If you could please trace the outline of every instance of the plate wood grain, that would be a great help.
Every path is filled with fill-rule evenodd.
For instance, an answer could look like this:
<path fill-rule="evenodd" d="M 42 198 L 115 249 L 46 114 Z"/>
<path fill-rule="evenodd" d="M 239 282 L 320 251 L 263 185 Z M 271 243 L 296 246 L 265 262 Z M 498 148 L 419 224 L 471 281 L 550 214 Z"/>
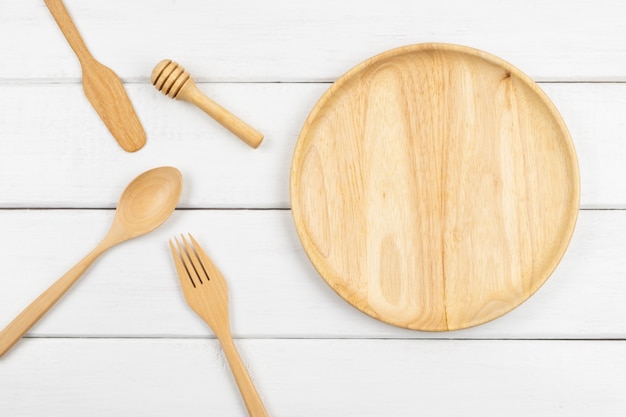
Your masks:
<path fill-rule="evenodd" d="M 295 224 L 306 253 L 321 276 L 345 300 L 368 315 L 397 326 L 423 331 L 446 331 L 474 326 L 501 316 L 525 301 L 547 280 L 566 251 L 576 223 L 580 194 L 578 162 L 570 135 L 558 111 L 542 90 L 527 76 L 512 65 L 492 55 L 468 47 L 445 44 L 418 44 L 391 50 L 364 61 L 337 80 L 320 99 L 306 120 L 297 142 L 291 168 L 291 203 Z"/>

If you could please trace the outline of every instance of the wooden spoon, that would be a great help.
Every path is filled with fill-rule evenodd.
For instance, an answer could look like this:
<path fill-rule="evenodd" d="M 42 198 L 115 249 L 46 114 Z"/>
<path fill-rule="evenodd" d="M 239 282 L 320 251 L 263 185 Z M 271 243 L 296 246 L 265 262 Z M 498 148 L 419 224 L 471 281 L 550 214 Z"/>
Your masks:
<path fill-rule="evenodd" d="M 83 259 L 58 280 L 36 299 L 5 328 L 0 334 L 0 357 L 9 350 L 52 306 L 77 280 L 86 269 L 104 252 L 117 244 L 152 231 L 164 222 L 174 210 L 178 202 L 182 189 L 182 175 L 178 170 L 172 167 L 160 167 L 145 172 L 133 180 L 124 191 L 119 201 L 112 225 L 101 243 Z"/>
<path fill-rule="evenodd" d="M 44 1 L 71 47 L 79 59 L 82 70 L 82 80 L 84 93 L 111 133 L 123 149 L 129 152 L 138 151 L 146 142 L 146 134 L 138 118 L 120 79 L 112 70 L 99 62 L 91 55 L 61 0 L 44 0 Z"/>
<path fill-rule="evenodd" d="M 250 146 L 256 149 L 264 139 L 264 135 L 230 112 L 208 97 L 200 91 L 193 80 L 185 69 L 177 63 L 171 60 L 167 59 L 158 63 L 154 68 L 151 75 L 151 81 L 155 88 L 169 97 L 189 102 L 195 105 L 218 122 L 227 129 Z"/>

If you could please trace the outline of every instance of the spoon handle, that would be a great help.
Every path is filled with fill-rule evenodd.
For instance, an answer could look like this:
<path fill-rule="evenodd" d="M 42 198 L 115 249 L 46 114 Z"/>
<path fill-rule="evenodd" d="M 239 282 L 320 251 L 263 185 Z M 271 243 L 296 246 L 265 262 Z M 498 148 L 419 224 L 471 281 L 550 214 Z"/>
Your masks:
<path fill-rule="evenodd" d="M 62 296 L 77 280 L 84 272 L 106 249 L 105 245 L 100 244 L 46 290 L 7 325 L 0 333 L 0 356 L 4 355 Z"/>
<path fill-rule="evenodd" d="M 73 22 L 62 1 L 63 0 L 44 0 L 45 3 L 71 47 L 81 62 L 86 59 L 93 58 L 86 46 L 81 36 Z"/>

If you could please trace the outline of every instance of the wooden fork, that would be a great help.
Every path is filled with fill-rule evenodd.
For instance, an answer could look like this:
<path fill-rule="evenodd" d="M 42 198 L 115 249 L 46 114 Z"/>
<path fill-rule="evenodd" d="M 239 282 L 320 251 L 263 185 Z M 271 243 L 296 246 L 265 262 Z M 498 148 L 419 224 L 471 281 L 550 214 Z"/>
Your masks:
<path fill-rule="evenodd" d="M 259 395 L 254 386 L 236 349 L 232 338 L 229 321 L 228 291 L 226 281 L 218 269 L 193 237 L 189 235 L 191 243 L 182 235 L 182 244 L 175 238 L 175 246 L 171 239 L 169 243 L 185 298 L 190 307 L 208 324 L 216 335 L 221 344 L 249 414 L 252 417 L 268 417 L 267 413 Z"/>

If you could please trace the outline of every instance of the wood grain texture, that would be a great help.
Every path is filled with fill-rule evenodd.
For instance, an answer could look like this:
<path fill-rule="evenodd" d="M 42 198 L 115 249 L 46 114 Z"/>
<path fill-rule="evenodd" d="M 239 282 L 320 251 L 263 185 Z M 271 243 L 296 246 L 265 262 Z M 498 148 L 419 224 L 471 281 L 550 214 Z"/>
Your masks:
<path fill-rule="evenodd" d="M 319 273 L 337 293 L 360 310 L 383 321 L 405 328 L 434 331 L 453 330 L 477 325 L 501 316 L 527 299 L 545 282 L 563 255 L 573 232 L 579 205 L 579 177 L 577 161 L 571 138 L 556 108 L 534 82 L 511 65 L 483 52 L 448 44 L 421 44 L 387 51 L 360 64 L 340 78 L 318 102 L 305 123 L 294 152 L 291 177 L 292 208 L 296 227 L 305 249 Z"/>
<path fill-rule="evenodd" d="M 140 153 L 122 151 L 85 98 L 80 83 L 81 69 L 45 5 L 39 0 L 4 1 L 0 18 L 0 143 L 0 208 L 0 254 L 0 326 L 5 324 L 100 239 L 112 221 L 119 192 L 135 174 L 159 165 L 177 166 L 186 178 L 180 209 L 159 230 L 114 248 L 94 264 L 55 308 L 0 363 L 0 414 L 20 417 L 61 416 L 243 416 L 245 411 L 217 340 L 207 340 L 207 327 L 187 308 L 165 242 L 180 231 L 195 231 L 229 280 L 234 340 L 272 415 L 281 416 L 535 416 L 626 416 L 623 342 L 626 338 L 626 240 L 622 234 L 626 227 L 626 117 L 626 30 L 622 0 L 599 0 L 504 2 L 498 0 L 450 1 L 396 0 L 360 3 L 325 0 L 305 3 L 284 0 L 209 2 L 196 0 L 64 1 L 88 47 L 120 76 L 150 139 Z M 500 319 L 465 330 L 441 333 L 416 332 L 390 326 L 366 316 L 335 294 L 319 277 L 301 247 L 289 210 L 289 170 L 294 144 L 307 114 L 332 81 L 357 62 L 387 49 L 419 42 L 452 42 L 477 47 L 508 60 L 541 83 L 569 126 L 580 159 L 581 203 L 582 209 L 570 248 L 553 275 L 533 297 Z M 152 66 L 166 55 L 183 62 L 204 93 L 262 131 L 268 138 L 258 150 L 251 149 L 206 115 L 160 95 L 148 82 Z"/>
<path fill-rule="evenodd" d="M 111 141 L 102 140 L 108 133 L 93 111 L 81 101 L 82 91 L 78 84 L 0 84 L 0 109 L 4 150 L 0 154 L 0 179 L 12 179 L 0 182 L 0 207 L 115 207 L 119 189 L 135 174 L 156 165 L 171 165 L 181 168 L 189 179 L 181 199 L 181 207 L 198 208 L 214 207 L 225 208 L 290 208 L 288 175 L 295 142 L 308 113 L 329 84 L 200 84 L 201 89 L 229 108 L 236 108 L 240 116 L 267 134 L 268 142 L 254 151 L 231 137 L 229 132 L 201 112 L 164 98 L 150 84 L 128 85 L 128 91 L 148 129 L 151 141 L 141 152 L 127 154 Z M 621 115 L 626 105 L 626 84 L 542 83 L 542 87 L 557 106 L 570 130 L 578 154 L 581 173 L 581 208 L 626 208 L 626 181 L 613 181 L 612 178 L 626 178 L 626 141 L 622 140 L 626 121 Z M 38 123 L 31 123 L 36 116 Z"/>
<path fill-rule="evenodd" d="M 446 2 L 393 0 L 386 2 L 364 2 L 355 8 L 353 3 L 322 0 L 312 3 L 272 0 L 253 5 L 247 0 L 235 0 L 207 6 L 202 0 L 111 0 L 104 3 L 66 0 L 66 4 L 88 45 L 125 80 L 147 80 L 153 64 L 164 56 L 171 56 L 186 64 L 198 81 L 333 81 L 346 70 L 369 56 L 394 47 L 421 42 L 447 42 L 464 44 L 488 51 L 513 63 L 536 80 L 565 81 L 624 81 L 626 61 L 626 29 L 623 24 L 621 0 L 578 0 L 573 4 L 569 0 L 510 2 L 495 0 L 451 0 Z M 17 79 L 79 79 L 80 71 L 67 56 L 67 46 L 39 0 L 23 0 L 0 15 L 0 49 L 5 53 L 0 78 Z"/>
<path fill-rule="evenodd" d="M 554 341 L 338 340 L 272 340 L 238 340 L 253 378 L 265 396 L 268 407 L 277 416 L 317 417 L 321 416 L 374 417 L 389 415 L 408 417 L 424 414 L 435 417 L 452 415 L 500 417 L 505 409 L 507 416 L 589 416 L 610 417 L 622 415 L 626 407 L 623 388 L 626 383 L 626 341 Z M 86 340 L 38 339 L 0 361 L 0 408 L 8 415 L 19 417 L 48 415 L 76 417 L 92 414 L 127 416 L 148 415 L 157 417 L 178 415 L 239 417 L 246 414 L 233 385 L 228 383 L 229 374 L 217 340 Z M 460 400 L 450 401 L 452 393 Z"/>
<path fill-rule="evenodd" d="M 232 325 L 234 337 L 283 338 L 367 338 L 548 339 L 626 339 L 626 306 L 624 302 L 626 265 L 626 240 L 622 237 L 626 226 L 626 211 L 581 211 L 572 243 L 559 267 L 541 290 L 518 308 L 497 320 L 470 329 L 440 333 L 417 332 L 390 326 L 364 315 L 335 294 L 317 274 L 302 250 L 289 211 L 247 210 L 177 210 L 167 222 L 150 234 L 114 248 L 92 266 L 64 299 L 31 330 L 30 337 L 206 337 L 207 327 L 189 309 L 181 293 L 167 245 L 167 240 L 183 231 L 193 231 L 229 280 Z M 78 260 L 84 250 L 97 244 L 113 218 L 113 210 L 0 210 L 0 227 L 4 237 L 0 241 L 0 327 L 6 325 L 21 309 Z M 60 234 L 66 234 L 62 245 L 56 243 Z M 34 263 L 31 253 L 40 254 Z M 31 343 L 27 339 L 18 351 Z"/>

